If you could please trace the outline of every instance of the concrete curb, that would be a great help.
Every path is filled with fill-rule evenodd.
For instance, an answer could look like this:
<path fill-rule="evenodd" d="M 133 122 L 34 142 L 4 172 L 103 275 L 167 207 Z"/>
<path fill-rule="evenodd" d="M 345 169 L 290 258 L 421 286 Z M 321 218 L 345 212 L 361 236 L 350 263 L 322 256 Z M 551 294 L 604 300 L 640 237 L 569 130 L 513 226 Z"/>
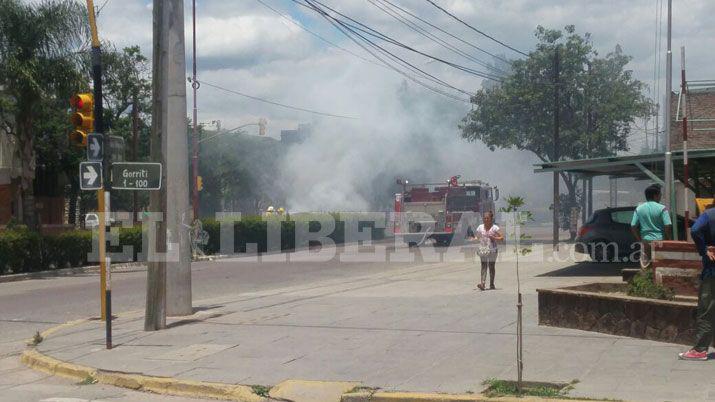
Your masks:
<path fill-rule="evenodd" d="M 89 266 L 65 268 L 50 270 L 16 274 L 0 275 L 0 283 L 4 283 L 20 281 L 31 279 L 38 279 L 50 277 L 54 277 L 69 276 L 86 273 L 94 273 L 99 271 L 99 265 L 87 265 Z M 129 263 L 118 263 L 112 265 L 112 273 L 117 272 L 121 273 L 128 272 L 135 272 L 144 271 L 146 263 L 144 262 L 131 262 Z M 131 268 L 140 268 L 142 269 L 131 270 Z"/>
<path fill-rule="evenodd" d="M 140 391 L 145 391 L 165 395 L 199 398 L 208 398 L 246 402 L 258 402 L 267 401 L 268 399 L 255 394 L 250 386 L 183 380 L 173 378 L 150 376 L 139 374 L 132 374 L 103 370 L 61 361 L 43 354 L 34 349 L 26 349 L 21 356 L 21 362 L 31 368 L 48 374 L 66 378 L 80 382 L 85 381 L 110 385 Z"/>
<path fill-rule="evenodd" d="M 553 399 L 533 397 L 489 397 L 479 394 L 453 394 L 431 393 L 403 392 L 375 391 L 377 392 L 363 391 L 358 392 L 347 393 L 342 396 L 341 402 L 482 402 L 486 401 L 501 402 L 539 402 L 552 401 L 557 402 L 564 401 L 564 399 Z M 581 400 L 574 398 L 567 398 L 572 402 L 592 402 L 595 400 Z"/>

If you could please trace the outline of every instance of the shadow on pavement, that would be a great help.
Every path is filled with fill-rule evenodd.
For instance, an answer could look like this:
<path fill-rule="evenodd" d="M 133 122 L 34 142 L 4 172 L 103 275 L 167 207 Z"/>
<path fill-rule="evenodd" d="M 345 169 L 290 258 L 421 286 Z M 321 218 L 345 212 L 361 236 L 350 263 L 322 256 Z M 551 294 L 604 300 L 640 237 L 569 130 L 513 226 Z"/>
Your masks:
<path fill-rule="evenodd" d="M 581 276 L 585 277 L 608 276 L 621 276 L 621 270 L 625 268 L 638 268 L 639 264 L 627 263 L 597 263 L 589 261 L 574 263 L 576 264 L 539 275 L 537 277 L 576 277 Z"/>

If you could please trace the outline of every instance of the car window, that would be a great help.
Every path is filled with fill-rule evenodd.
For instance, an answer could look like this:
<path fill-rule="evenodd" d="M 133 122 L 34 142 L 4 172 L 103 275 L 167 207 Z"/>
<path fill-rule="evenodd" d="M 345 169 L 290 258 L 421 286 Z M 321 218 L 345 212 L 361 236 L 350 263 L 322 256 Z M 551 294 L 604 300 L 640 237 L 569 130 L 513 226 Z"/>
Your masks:
<path fill-rule="evenodd" d="M 611 220 L 616 223 L 626 224 L 630 225 L 631 223 L 634 212 L 633 210 L 626 210 L 622 211 L 617 211 L 611 212 Z"/>

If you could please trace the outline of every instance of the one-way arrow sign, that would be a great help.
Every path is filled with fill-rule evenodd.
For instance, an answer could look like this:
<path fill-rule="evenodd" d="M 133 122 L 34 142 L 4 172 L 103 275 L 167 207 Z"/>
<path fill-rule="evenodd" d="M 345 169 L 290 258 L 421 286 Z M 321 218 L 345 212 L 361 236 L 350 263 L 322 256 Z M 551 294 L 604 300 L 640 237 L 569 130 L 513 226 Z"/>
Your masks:
<path fill-rule="evenodd" d="M 96 133 L 92 133 L 87 136 L 87 159 L 90 161 L 103 161 L 103 135 Z"/>
<path fill-rule="evenodd" d="M 80 162 L 80 188 L 83 190 L 97 190 L 102 188 L 102 162 Z"/>

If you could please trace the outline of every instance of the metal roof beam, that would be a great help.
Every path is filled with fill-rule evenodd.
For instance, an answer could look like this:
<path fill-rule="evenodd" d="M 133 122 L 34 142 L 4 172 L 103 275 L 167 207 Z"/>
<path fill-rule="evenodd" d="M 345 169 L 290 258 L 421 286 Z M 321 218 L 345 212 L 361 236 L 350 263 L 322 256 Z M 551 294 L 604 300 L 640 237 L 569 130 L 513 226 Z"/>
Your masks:
<path fill-rule="evenodd" d="M 641 163 L 637 161 L 634 165 L 639 168 L 642 172 L 654 181 L 662 186 L 664 186 L 664 181 L 658 177 L 658 176 L 648 169 Z"/>

